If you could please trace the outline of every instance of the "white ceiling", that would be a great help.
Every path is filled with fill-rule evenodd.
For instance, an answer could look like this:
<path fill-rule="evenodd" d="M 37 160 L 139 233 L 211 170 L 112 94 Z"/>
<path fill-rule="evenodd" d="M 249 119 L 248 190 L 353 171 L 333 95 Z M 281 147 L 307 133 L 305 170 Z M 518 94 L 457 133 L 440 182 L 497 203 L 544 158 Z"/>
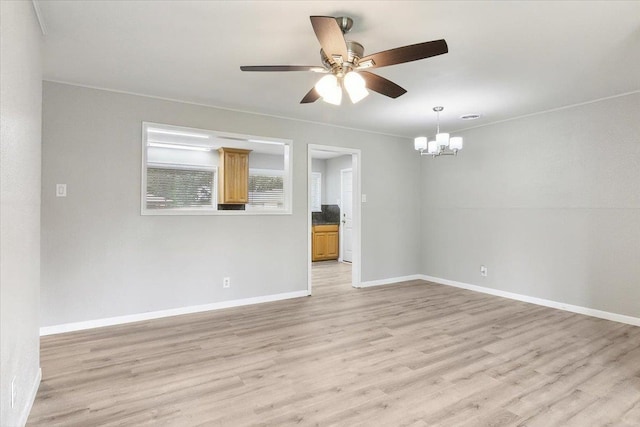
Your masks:
<path fill-rule="evenodd" d="M 44 46 L 45 79 L 162 97 L 270 115 L 281 116 L 410 137 L 434 134 L 435 118 L 432 106 L 444 105 L 441 121 L 444 130 L 458 130 L 614 95 L 640 90 L 640 1 L 524 2 L 384 1 L 38 1 L 47 32 Z M 366 54 L 444 37 L 450 53 L 429 59 L 373 70 L 408 90 L 406 94 L 394 100 L 375 93 L 353 106 L 347 98 L 339 108 L 320 101 L 305 106 L 298 103 L 321 76 L 312 72 L 252 73 L 239 71 L 239 65 L 320 65 L 319 45 L 309 22 L 309 15 L 350 16 L 356 21 L 347 38 L 364 44 Z M 458 116 L 468 113 L 482 113 L 480 120 L 464 123 Z"/>

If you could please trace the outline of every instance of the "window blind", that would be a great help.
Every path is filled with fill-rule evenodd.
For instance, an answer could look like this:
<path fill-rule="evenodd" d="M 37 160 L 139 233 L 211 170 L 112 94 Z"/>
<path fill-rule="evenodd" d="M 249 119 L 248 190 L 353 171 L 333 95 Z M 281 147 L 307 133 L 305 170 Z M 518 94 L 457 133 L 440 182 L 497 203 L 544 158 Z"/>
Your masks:
<path fill-rule="evenodd" d="M 249 207 L 258 208 L 284 208 L 284 183 L 282 171 L 273 170 L 275 171 L 249 169 Z"/>
<path fill-rule="evenodd" d="M 147 167 L 147 184 L 146 207 L 150 209 L 183 208 L 213 207 L 217 198 L 216 193 L 216 183 L 215 170 L 208 170 Z"/>

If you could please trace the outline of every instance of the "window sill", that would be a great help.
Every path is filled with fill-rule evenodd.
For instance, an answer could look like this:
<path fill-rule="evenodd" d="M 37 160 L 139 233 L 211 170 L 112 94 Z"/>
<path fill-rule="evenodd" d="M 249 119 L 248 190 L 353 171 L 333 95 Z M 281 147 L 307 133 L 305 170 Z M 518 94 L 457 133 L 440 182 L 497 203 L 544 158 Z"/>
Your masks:
<path fill-rule="evenodd" d="M 264 215 L 292 215 L 292 210 L 258 210 L 260 209 L 244 210 L 240 211 L 238 210 L 190 209 L 168 209 L 164 210 L 160 209 L 156 210 L 152 209 L 141 209 L 141 216 L 192 216 L 196 215 L 205 216 L 241 216 Z"/>

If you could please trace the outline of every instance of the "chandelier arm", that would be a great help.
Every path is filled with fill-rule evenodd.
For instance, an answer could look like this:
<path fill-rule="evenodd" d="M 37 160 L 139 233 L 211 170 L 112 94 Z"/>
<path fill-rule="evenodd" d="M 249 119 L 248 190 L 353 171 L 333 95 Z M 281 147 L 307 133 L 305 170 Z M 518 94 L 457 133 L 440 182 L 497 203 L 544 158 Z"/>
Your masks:
<path fill-rule="evenodd" d="M 434 157 L 439 156 L 457 156 L 459 150 L 455 149 L 456 150 L 448 151 L 440 151 L 436 153 L 429 153 L 428 151 L 424 150 L 420 150 L 420 152 L 419 152 L 421 156 L 430 156 Z"/>

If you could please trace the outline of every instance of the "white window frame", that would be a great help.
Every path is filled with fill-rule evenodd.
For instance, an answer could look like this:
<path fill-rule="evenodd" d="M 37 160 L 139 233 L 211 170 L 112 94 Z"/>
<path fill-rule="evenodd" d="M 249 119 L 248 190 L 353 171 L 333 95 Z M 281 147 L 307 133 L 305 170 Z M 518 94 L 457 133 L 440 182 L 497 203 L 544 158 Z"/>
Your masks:
<path fill-rule="evenodd" d="M 140 191 L 141 209 L 141 215 L 219 215 L 223 216 L 248 215 L 292 215 L 293 181 L 293 141 L 287 139 L 266 137 L 255 135 L 239 134 L 164 124 L 152 122 L 142 122 L 141 137 L 142 154 L 141 159 L 141 187 Z M 147 134 L 146 129 L 149 127 L 160 127 L 177 131 L 203 133 L 209 134 L 214 138 L 255 143 L 276 144 L 284 146 L 284 168 L 283 173 L 284 207 L 280 209 L 271 208 L 267 209 L 254 208 L 243 210 L 217 210 L 217 202 L 215 208 L 205 208 L 146 209 L 147 172 Z M 218 171 L 216 166 L 215 178 L 216 182 L 216 200 L 218 195 L 217 190 Z M 195 169 L 207 170 L 207 166 L 194 166 Z M 171 163 L 161 163 L 166 166 Z"/>

